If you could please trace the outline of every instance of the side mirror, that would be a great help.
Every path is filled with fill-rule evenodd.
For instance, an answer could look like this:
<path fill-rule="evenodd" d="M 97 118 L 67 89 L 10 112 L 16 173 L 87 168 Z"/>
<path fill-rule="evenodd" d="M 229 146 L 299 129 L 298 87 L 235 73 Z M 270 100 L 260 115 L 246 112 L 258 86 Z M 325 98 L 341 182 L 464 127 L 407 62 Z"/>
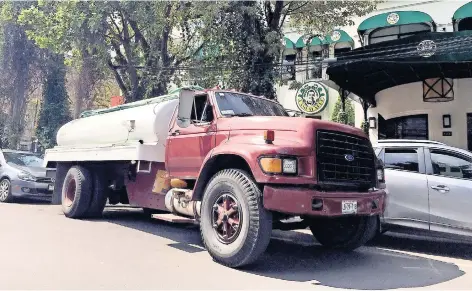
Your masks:
<path fill-rule="evenodd" d="M 179 127 L 184 128 L 190 126 L 191 122 L 190 123 L 191 112 L 194 100 L 195 95 L 194 91 L 189 89 L 184 88 L 180 90 L 179 97 L 179 106 L 178 110 L 177 121 L 176 122 Z"/>

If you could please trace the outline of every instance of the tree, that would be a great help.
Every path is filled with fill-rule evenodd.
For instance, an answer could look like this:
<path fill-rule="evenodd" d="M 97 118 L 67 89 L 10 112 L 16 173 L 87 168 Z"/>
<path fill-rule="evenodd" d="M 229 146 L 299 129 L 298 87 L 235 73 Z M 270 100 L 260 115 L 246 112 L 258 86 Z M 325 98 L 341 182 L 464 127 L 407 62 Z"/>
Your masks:
<path fill-rule="evenodd" d="M 216 33 L 211 40 L 206 43 L 204 48 L 209 52 L 201 65 L 203 69 L 189 73 L 205 83 L 209 80 L 222 80 L 225 86 L 275 99 L 274 83 L 278 81 L 279 69 L 279 57 L 283 47 L 281 42 L 283 26 L 290 20 L 290 25 L 309 37 L 317 35 L 325 35 L 336 27 L 353 24 L 351 17 L 356 16 L 362 16 L 374 10 L 378 1 L 267 1 L 238 1 L 232 2 L 224 9 L 220 10 L 222 22 L 224 25 L 223 29 L 215 29 Z M 204 78 L 199 79 L 202 74 Z"/>
<path fill-rule="evenodd" d="M 17 20 L 28 27 L 28 34 L 39 46 L 52 49 L 58 53 L 73 52 L 73 56 L 84 58 L 88 55 L 95 56 L 112 71 L 117 83 L 125 95 L 127 102 L 138 100 L 146 97 L 164 94 L 178 66 L 195 55 L 199 48 L 193 46 L 197 37 L 202 37 L 209 33 L 215 10 L 224 5 L 210 2 L 200 3 L 177 2 L 87 1 L 64 1 L 62 2 L 41 2 L 37 5 L 23 11 Z M 176 37 L 172 34 L 180 31 Z"/>
<path fill-rule="evenodd" d="M 31 85 L 31 78 L 34 76 L 38 59 L 38 51 L 33 42 L 28 39 L 24 28 L 17 24 L 14 19 L 23 9 L 33 2 L 4 2 L 0 4 L 0 28 L 2 36 L 1 51 L 1 57 L 2 65 L 0 71 L 0 76 L 1 82 L 0 89 L 3 100 L 4 109 L 2 113 L 8 116 L 4 121 L 1 129 L 3 138 L 3 146 L 7 147 L 16 148 L 19 143 L 24 127 L 24 119 L 28 95 Z"/>
<path fill-rule="evenodd" d="M 342 109 L 342 102 L 341 97 L 338 97 L 338 99 L 336 103 L 332 113 L 331 120 L 332 121 L 345 124 L 352 126 L 355 126 L 355 110 L 352 102 L 350 98 L 346 98 L 345 103 L 345 107 L 346 111 L 344 112 Z"/>
<path fill-rule="evenodd" d="M 45 69 L 45 77 L 43 87 L 43 98 L 41 106 L 40 115 L 37 130 L 37 136 L 41 144 L 45 148 L 50 148 L 56 144 L 56 134 L 60 127 L 70 120 L 70 105 L 68 95 L 66 91 L 65 82 L 66 68 L 64 64 L 63 56 L 55 54 L 49 53 L 47 55 L 48 60 Z"/>

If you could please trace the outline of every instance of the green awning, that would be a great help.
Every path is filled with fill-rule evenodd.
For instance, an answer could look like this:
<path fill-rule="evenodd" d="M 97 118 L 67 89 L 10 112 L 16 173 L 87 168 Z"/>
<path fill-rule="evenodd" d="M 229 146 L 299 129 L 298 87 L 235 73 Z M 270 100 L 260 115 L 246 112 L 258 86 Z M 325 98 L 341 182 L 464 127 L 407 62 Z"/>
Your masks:
<path fill-rule="evenodd" d="M 376 15 L 366 19 L 360 24 L 357 31 L 361 34 L 366 31 L 372 29 L 391 26 L 395 26 L 408 24 L 421 23 L 434 23 L 434 22 L 430 15 L 423 12 L 417 11 L 397 11 L 393 12 L 389 12 Z"/>
<path fill-rule="evenodd" d="M 465 4 L 456 10 L 454 14 L 452 19 L 455 20 L 459 20 L 465 18 L 472 17 L 472 2 L 470 2 Z"/>
<path fill-rule="evenodd" d="M 319 46 L 323 45 L 323 41 L 318 37 L 313 37 L 311 41 L 308 46 Z M 297 41 L 295 44 L 296 48 L 299 49 L 305 47 L 306 45 L 304 38 L 304 36 L 301 36 Z"/>
<path fill-rule="evenodd" d="M 299 49 L 305 47 L 305 43 L 302 35 L 297 41 L 295 44 L 296 48 Z"/>
<path fill-rule="evenodd" d="M 284 36 L 285 48 L 286 49 L 295 49 L 296 47 L 293 41 L 292 42 L 289 38 L 285 37 Z"/>
<path fill-rule="evenodd" d="M 353 45 L 354 45 L 354 41 L 345 31 L 338 29 L 339 30 L 335 30 L 330 34 L 325 37 L 325 41 L 329 44 L 340 43 L 350 43 Z"/>
<path fill-rule="evenodd" d="M 318 37 L 315 37 L 311 40 L 310 45 L 311 46 L 320 46 L 324 44 L 322 40 Z"/>

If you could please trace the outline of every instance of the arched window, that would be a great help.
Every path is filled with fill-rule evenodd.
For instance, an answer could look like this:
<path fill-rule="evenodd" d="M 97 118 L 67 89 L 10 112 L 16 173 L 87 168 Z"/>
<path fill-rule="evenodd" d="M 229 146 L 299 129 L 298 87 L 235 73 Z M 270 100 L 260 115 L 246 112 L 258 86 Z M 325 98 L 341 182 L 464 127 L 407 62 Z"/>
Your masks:
<path fill-rule="evenodd" d="M 399 39 L 407 37 L 421 33 L 431 32 L 431 28 L 428 24 L 422 23 L 411 24 L 403 25 L 388 27 L 379 28 L 375 30 L 370 33 L 368 38 L 369 40 L 369 44 L 373 44 L 382 42 L 387 41 Z"/>

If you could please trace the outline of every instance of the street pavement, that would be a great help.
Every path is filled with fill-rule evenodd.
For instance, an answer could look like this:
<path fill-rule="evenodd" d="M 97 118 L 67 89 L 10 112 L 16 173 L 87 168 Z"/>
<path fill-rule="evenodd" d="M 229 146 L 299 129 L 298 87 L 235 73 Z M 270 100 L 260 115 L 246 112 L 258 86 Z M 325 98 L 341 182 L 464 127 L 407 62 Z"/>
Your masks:
<path fill-rule="evenodd" d="M 23 201 L 18 203 L 0 204 L 0 289 L 114 289 L 202 289 L 225 290 L 243 289 L 328 290 L 342 289 L 381 290 L 394 289 L 463 290 L 472 289 L 472 245 L 402 236 L 385 236 L 380 241 L 351 253 L 323 250 L 307 231 L 283 232 L 275 231 L 268 249 L 257 265 L 238 270 L 227 268 L 213 262 L 202 246 L 197 226 L 177 225 L 150 219 L 143 215 L 140 209 L 121 207 L 107 207 L 104 218 L 96 220 L 74 220 L 63 217 L 60 206 L 30 201 Z"/>

